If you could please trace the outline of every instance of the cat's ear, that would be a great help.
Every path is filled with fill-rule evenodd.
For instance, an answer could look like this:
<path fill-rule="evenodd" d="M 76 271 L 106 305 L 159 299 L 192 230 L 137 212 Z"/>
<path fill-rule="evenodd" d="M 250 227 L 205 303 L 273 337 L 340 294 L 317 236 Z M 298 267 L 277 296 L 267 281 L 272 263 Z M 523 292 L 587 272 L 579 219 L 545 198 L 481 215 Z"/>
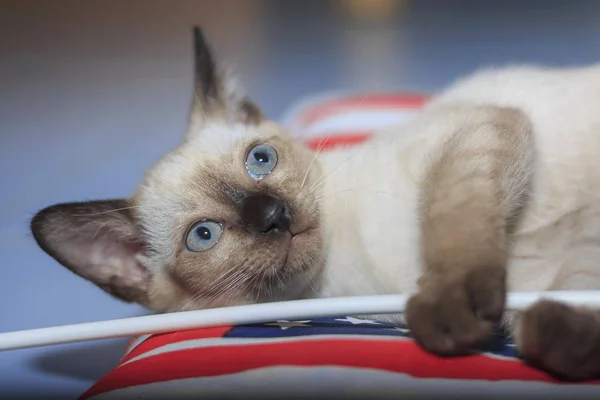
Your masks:
<path fill-rule="evenodd" d="M 145 248 L 140 229 L 132 212 L 132 208 L 127 200 L 118 199 L 73 203 L 65 203 L 53 205 L 38 212 L 31 221 L 31 230 L 35 239 L 40 247 L 53 258 L 76 274 L 92 282 L 115 297 L 127 302 L 147 303 L 147 291 L 150 280 L 150 273 L 141 262 Z"/>
<path fill-rule="evenodd" d="M 191 115 L 191 125 L 200 124 L 209 118 L 224 118 L 231 122 L 239 122 L 251 124 L 259 123 L 263 118 L 263 114 L 259 108 L 241 93 L 234 80 L 224 69 L 219 67 L 216 62 L 211 50 L 204 37 L 201 28 L 193 27 L 194 53 L 194 73 L 195 77 L 194 92 L 194 98 Z"/>

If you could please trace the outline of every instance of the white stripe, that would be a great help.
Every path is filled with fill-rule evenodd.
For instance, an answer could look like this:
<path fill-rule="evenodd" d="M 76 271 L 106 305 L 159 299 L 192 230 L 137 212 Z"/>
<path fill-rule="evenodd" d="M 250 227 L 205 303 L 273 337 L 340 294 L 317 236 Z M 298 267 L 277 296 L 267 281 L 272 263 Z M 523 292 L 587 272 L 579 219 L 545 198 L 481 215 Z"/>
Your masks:
<path fill-rule="evenodd" d="M 515 361 L 522 362 L 521 360 L 511 356 L 506 356 L 504 355 L 487 352 L 482 352 L 479 354 L 486 356 L 490 358 L 501 360 L 510 360 Z"/>
<path fill-rule="evenodd" d="M 525 398 L 550 400 L 569 399 L 599 399 L 600 385 L 561 385 L 544 382 L 465 380 L 429 378 L 423 379 L 413 377 L 406 374 L 373 369 L 331 366 L 319 367 L 283 367 L 263 368 L 234 374 L 174 380 L 129 387 L 91 397 L 96 400 L 115 398 L 124 399 L 224 398 L 291 399 L 304 399 L 329 397 L 349 399 L 363 398 L 374 399 L 458 399 L 462 400 L 475 399 L 486 399 L 503 400 L 513 398 Z"/>
<path fill-rule="evenodd" d="M 321 106 L 331 102 L 339 100 L 345 97 L 354 96 L 361 96 L 365 93 L 357 94 L 352 92 L 340 91 L 331 91 L 301 98 L 292 104 L 283 115 L 280 119 L 282 125 L 287 128 L 294 130 L 298 128 L 299 121 L 307 111 L 313 109 L 318 105 Z"/>
<path fill-rule="evenodd" d="M 283 126 L 295 133 L 306 129 L 301 122 L 301 120 L 309 110 L 313 110 L 322 107 L 327 106 L 332 103 L 349 99 L 350 98 L 364 98 L 366 103 L 368 103 L 368 97 L 383 95 L 384 96 L 396 96 L 403 99 L 406 95 L 401 92 L 367 92 L 345 91 L 337 91 L 325 92 L 310 96 L 304 97 L 293 103 L 287 110 L 279 120 Z M 397 109 L 411 110 L 411 108 L 400 105 L 396 105 Z M 413 111 L 416 111 L 422 107 L 419 107 Z M 361 107 L 352 106 L 358 109 Z"/>
<path fill-rule="evenodd" d="M 308 127 L 305 131 L 305 136 L 312 136 L 320 134 L 343 130 L 352 131 L 376 131 L 405 122 L 415 113 L 403 110 L 385 110 L 379 109 L 377 110 L 351 111 L 330 116 Z"/>
<path fill-rule="evenodd" d="M 400 336 L 370 335 L 333 334 L 329 335 L 326 334 L 322 335 L 299 336 L 291 337 L 257 338 L 210 338 L 186 340 L 179 342 L 167 344 L 139 355 L 120 365 L 123 365 L 149 357 L 170 352 L 189 349 L 218 347 L 247 345 L 259 345 L 269 343 L 304 342 L 311 341 L 332 340 L 355 339 L 374 341 L 394 340 L 397 341 L 407 341 L 412 339 Z"/>

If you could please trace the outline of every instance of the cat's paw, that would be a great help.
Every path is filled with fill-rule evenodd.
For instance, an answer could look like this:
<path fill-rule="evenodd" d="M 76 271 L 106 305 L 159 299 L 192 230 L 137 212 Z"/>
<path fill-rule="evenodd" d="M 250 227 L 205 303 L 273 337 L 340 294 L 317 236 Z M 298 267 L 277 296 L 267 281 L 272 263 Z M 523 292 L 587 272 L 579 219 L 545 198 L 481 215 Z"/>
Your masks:
<path fill-rule="evenodd" d="M 537 303 L 521 315 L 519 328 L 517 334 L 517 342 L 521 356 L 531 365 L 544 370 L 560 379 L 577 381 L 600 378 L 600 317 L 598 313 L 591 310 L 577 308 L 567 305 L 552 301 L 543 300 Z"/>
<path fill-rule="evenodd" d="M 488 267 L 473 269 L 461 276 L 431 278 L 418 293 L 409 299 L 405 313 L 406 322 L 416 341 L 427 351 L 440 356 L 454 356 L 468 354 L 484 343 L 499 324 L 504 312 L 506 293 L 506 272 L 504 267 Z"/>

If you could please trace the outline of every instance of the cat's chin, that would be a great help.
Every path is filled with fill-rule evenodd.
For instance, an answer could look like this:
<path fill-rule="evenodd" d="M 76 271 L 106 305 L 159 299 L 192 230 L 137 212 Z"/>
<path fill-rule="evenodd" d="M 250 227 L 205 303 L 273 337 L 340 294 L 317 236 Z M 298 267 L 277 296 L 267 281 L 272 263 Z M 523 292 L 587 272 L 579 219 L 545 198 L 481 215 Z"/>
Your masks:
<path fill-rule="evenodd" d="M 168 311 L 186 311 L 226 307 L 294 300 L 315 297 L 312 289 L 315 278 L 318 274 L 318 268 L 308 268 L 303 271 L 298 271 L 293 274 L 267 277 L 263 277 L 260 285 L 250 282 L 247 284 L 246 288 L 236 293 L 225 294 L 208 302 L 201 297 L 193 296 L 188 297 L 185 301 L 180 302 L 175 308 Z"/>
<path fill-rule="evenodd" d="M 293 300 L 305 297 L 308 289 L 320 270 L 320 249 L 321 241 L 318 229 L 310 228 L 292 235 L 287 245 L 287 252 L 283 261 L 277 268 L 273 268 L 271 273 L 264 275 L 262 279 L 251 281 L 250 292 L 254 303 L 259 303 L 277 301 Z"/>
<path fill-rule="evenodd" d="M 282 267 L 282 272 L 285 274 L 296 274 L 303 273 L 312 268 L 316 268 L 315 262 L 318 258 L 321 246 L 321 239 L 318 230 L 315 228 L 309 228 L 293 235 L 289 244 L 285 261 Z"/>

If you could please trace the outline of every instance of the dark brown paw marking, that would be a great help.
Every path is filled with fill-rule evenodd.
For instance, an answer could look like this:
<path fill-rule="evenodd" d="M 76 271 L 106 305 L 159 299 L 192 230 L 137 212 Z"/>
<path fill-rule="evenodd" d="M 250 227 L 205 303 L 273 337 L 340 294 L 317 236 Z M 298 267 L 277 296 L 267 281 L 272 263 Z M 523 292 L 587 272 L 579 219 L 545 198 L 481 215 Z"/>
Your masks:
<path fill-rule="evenodd" d="M 455 356 L 469 354 L 481 346 L 498 326 L 504 312 L 506 293 L 505 268 L 481 268 L 472 270 L 460 279 L 449 280 L 442 278 L 438 278 L 423 287 L 421 291 L 409 300 L 405 314 L 406 322 L 416 341 L 427 351 L 440 356 Z"/>
<path fill-rule="evenodd" d="M 600 378 L 600 315 L 594 311 L 576 308 L 556 302 L 544 300 L 539 302 L 523 313 L 521 317 L 521 324 L 518 343 L 521 356 L 531 365 L 544 370 L 560 379 L 577 381 Z"/>

